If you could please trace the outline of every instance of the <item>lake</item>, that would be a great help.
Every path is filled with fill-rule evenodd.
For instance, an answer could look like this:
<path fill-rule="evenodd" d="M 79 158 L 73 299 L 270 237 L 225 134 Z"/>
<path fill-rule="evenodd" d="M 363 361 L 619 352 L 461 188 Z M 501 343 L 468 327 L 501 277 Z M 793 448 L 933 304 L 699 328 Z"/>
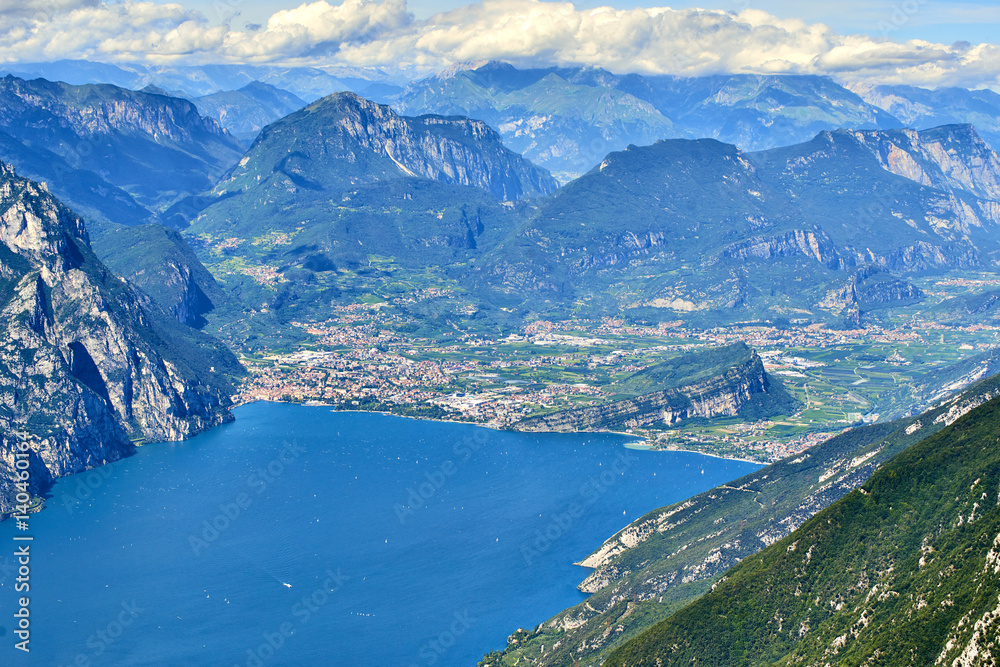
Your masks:
<path fill-rule="evenodd" d="M 629 522 L 658 507 L 681 500 L 755 470 L 758 465 L 682 452 L 653 452 L 626 448 L 628 437 L 606 434 L 532 434 L 501 432 L 474 426 L 287 404 L 255 403 L 236 409 L 236 421 L 184 442 L 148 444 L 127 460 L 58 481 L 42 512 L 30 516 L 30 532 L 20 533 L 12 520 L 0 524 L 0 600 L 5 611 L 16 605 L 14 535 L 31 534 L 31 654 L 15 650 L 11 612 L 0 618 L 3 664 L 72 665 L 333 665 L 343 667 L 473 666 L 486 652 L 503 648 L 512 630 L 532 627 L 585 597 L 575 588 L 590 571 L 574 565 Z"/>

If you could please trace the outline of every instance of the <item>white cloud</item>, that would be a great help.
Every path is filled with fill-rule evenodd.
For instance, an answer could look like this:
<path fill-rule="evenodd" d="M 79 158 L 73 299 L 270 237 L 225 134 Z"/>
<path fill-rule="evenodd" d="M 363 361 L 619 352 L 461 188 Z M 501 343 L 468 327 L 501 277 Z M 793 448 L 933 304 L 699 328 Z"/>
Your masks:
<path fill-rule="evenodd" d="M 695 75 L 724 72 L 829 74 L 848 80 L 867 78 L 896 83 L 1000 87 L 1000 46 L 942 45 L 919 41 L 900 42 L 863 35 L 840 35 L 823 24 L 779 19 L 761 10 L 747 9 L 738 13 L 715 10 L 654 8 L 621 10 L 608 7 L 579 9 L 571 3 L 534 0 L 485 0 L 418 21 L 407 11 L 405 0 L 344 0 L 339 4 L 319 0 L 275 13 L 264 26 L 252 31 L 212 24 L 202 16 L 179 5 L 126 0 L 123 4 L 100 3 L 96 0 L 0 0 L 0 15 L 17 17 L 0 23 L 0 59 L 11 61 L 75 57 L 116 60 L 227 62 L 343 63 L 439 69 L 464 60 L 503 59 L 522 65 L 597 65 L 614 71 Z M 57 7 L 48 14 L 29 11 Z"/>
<path fill-rule="evenodd" d="M 101 0 L 0 0 L 0 17 L 7 20 L 11 18 L 31 17 L 40 20 L 50 20 L 57 14 L 73 9 L 84 7 L 93 7 L 99 4 Z"/>

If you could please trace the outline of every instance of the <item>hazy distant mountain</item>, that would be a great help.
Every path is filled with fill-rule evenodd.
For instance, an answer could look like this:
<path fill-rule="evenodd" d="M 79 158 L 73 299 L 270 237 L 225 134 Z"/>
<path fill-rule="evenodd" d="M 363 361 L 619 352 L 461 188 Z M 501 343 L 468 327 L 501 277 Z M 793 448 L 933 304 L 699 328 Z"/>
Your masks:
<path fill-rule="evenodd" d="M 192 100 L 203 115 L 216 119 L 224 127 L 249 146 L 263 127 L 285 116 L 306 106 L 306 102 L 292 93 L 258 81 L 254 81 L 235 91 L 222 91 L 198 98 Z"/>
<path fill-rule="evenodd" d="M 599 166 L 541 203 L 531 220 L 477 265 L 475 283 L 517 303 L 587 303 L 598 310 L 701 314 L 712 318 L 754 315 L 828 319 L 920 298 L 919 290 L 895 277 L 930 269 L 989 267 L 1000 247 L 1000 158 L 967 126 L 950 126 L 924 131 L 828 131 L 803 144 L 750 154 L 714 140 L 669 140 L 608 155 Z"/>
<path fill-rule="evenodd" d="M 968 90 L 960 88 L 943 88 L 931 90 L 909 86 L 897 86 L 862 83 L 847 86 L 868 102 L 884 109 L 910 127 L 921 129 L 948 124 L 973 124 L 980 135 L 996 150 L 1000 150 L 1000 95 L 990 90 Z"/>
<path fill-rule="evenodd" d="M 724 75 L 694 78 L 664 76 L 618 75 L 595 68 L 553 68 L 521 70 L 502 62 L 455 67 L 409 85 L 393 106 L 405 114 L 435 113 L 463 115 L 484 120 L 499 130 L 506 144 L 538 164 L 565 175 L 578 175 L 598 164 L 608 152 L 624 149 L 629 144 L 646 145 L 665 138 L 715 138 L 749 151 L 803 142 L 822 130 L 839 128 L 901 128 L 900 121 L 825 77 L 805 76 Z"/>
<path fill-rule="evenodd" d="M 255 81 L 260 81 L 291 92 L 308 102 L 337 91 L 350 90 L 379 101 L 385 101 L 402 90 L 405 80 L 379 69 L 333 66 L 321 68 L 244 65 L 156 66 L 132 63 L 115 65 L 82 60 L 62 60 L 42 63 L 16 63 L 0 66 L 0 74 L 10 73 L 23 78 L 42 78 L 78 85 L 90 83 L 108 83 L 137 90 L 151 84 L 189 98 L 205 96 L 221 91 L 237 90 Z"/>
<path fill-rule="evenodd" d="M 160 212 L 191 195 L 211 188 L 219 177 L 237 161 L 244 151 L 243 146 L 213 120 L 203 118 L 190 101 L 106 85 L 75 86 L 38 79 L 28 81 L 10 76 L 0 79 L 0 158 L 14 165 L 22 174 L 46 183 L 51 191 L 94 223 L 111 222 L 129 225 L 154 221 Z"/>

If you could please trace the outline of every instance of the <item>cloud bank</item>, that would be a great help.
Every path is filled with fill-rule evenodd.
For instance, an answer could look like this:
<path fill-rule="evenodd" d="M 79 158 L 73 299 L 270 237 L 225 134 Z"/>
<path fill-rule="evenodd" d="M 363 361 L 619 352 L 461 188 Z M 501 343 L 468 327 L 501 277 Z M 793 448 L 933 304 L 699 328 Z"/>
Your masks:
<path fill-rule="evenodd" d="M 901 18 L 890 14 L 885 17 L 886 38 L 837 34 L 823 24 L 781 19 L 750 7 L 738 12 L 692 9 L 644 8 L 623 10 L 611 8 L 577 9 L 572 3 L 531 0 L 486 0 L 417 21 L 407 10 L 405 0 L 344 0 L 339 5 L 320 0 L 277 12 L 258 30 L 241 30 L 178 5 L 128 0 L 114 4 L 97 0 L 0 0 L 0 60 L 11 62 L 82 58 L 105 61 L 182 62 L 194 64 L 214 62 L 359 65 L 437 70 L 467 60 L 502 59 L 521 66 L 592 65 L 618 72 L 660 73 L 691 76 L 727 72 L 825 74 L 844 80 L 873 80 L 933 87 L 947 85 L 1000 88 L 1000 45 L 938 44 L 916 40 L 896 42 L 890 36 Z M 220 7 L 238 12 L 240 0 L 219 0 Z"/>

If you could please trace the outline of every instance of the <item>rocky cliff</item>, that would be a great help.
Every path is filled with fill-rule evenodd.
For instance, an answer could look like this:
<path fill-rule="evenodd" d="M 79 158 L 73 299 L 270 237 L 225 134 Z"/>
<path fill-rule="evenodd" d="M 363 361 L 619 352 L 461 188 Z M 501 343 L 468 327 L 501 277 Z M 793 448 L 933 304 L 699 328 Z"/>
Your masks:
<path fill-rule="evenodd" d="M 306 164 L 313 159 L 339 165 L 339 175 L 350 185 L 400 177 L 422 177 L 443 183 L 473 187 L 490 192 L 499 200 L 509 201 L 546 194 L 555 190 L 558 184 L 544 171 L 504 147 L 498 134 L 483 122 L 460 117 L 422 116 L 411 118 L 397 115 L 391 108 L 346 92 L 331 95 L 265 128 L 246 156 L 215 190 L 221 193 L 229 192 L 252 176 L 281 172 L 295 185 L 302 188 L 331 188 L 330 179 L 318 180 L 312 177 Z M 276 147 L 285 149 L 277 162 Z"/>
<path fill-rule="evenodd" d="M 728 363 L 707 374 L 702 372 L 697 380 L 673 379 L 676 386 L 601 405 L 562 411 L 521 420 L 513 425 L 514 430 L 570 432 L 641 427 L 655 424 L 668 425 L 696 417 L 706 418 L 741 415 L 751 409 L 760 417 L 789 409 L 793 403 L 783 386 L 773 380 L 765 371 L 760 357 L 744 345 L 739 344 L 726 349 Z M 691 355 L 695 360 L 689 366 L 699 366 L 698 360 L 708 356 L 704 352 Z"/>
<path fill-rule="evenodd" d="M 188 196 L 207 190 L 243 155 L 243 146 L 214 120 L 201 117 L 196 106 L 187 100 L 108 85 L 72 85 L 38 79 L 27 81 L 10 75 L 0 80 L 0 157 L 26 176 L 49 185 L 50 190 L 94 224 L 109 222 L 129 225 L 154 221 L 162 211 Z"/>
<path fill-rule="evenodd" d="M 0 163 L 0 281 L 2 285 L 0 372 L 0 428 L 5 435 L 0 452 L 0 512 L 9 512 L 12 506 L 11 487 L 14 442 L 27 442 L 31 452 L 32 491 L 39 494 L 53 478 L 85 470 L 127 456 L 136 440 L 176 440 L 231 419 L 232 376 L 241 370 L 233 355 L 203 334 L 181 325 L 111 272 L 93 255 L 82 219 L 58 202 L 43 186 L 17 176 L 11 167 Z"/>

